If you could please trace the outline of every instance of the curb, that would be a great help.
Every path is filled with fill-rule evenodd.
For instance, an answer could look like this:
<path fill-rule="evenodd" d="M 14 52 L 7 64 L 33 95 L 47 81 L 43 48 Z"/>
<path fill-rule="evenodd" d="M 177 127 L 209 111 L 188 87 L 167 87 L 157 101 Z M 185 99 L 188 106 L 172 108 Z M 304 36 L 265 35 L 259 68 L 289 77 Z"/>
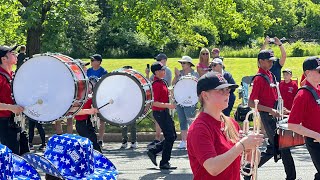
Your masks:
<path fill-rule="evenodd" d="M 155 138 L 155 132 L 137 132 L 137 141 L 140 142 L 150 142 L 154 140 Z M 122 142 L 122 134 L 120 133 L 105 133 L 104 136 L 104 142 Z M 35 135 L 32 144 L 41 144 L 41 140 L 39 135 Z M 46 141 L 48 141 L 48 139 L 54 134 L 46 134 Z M 177 132 L 177 140 L 181 139 L 181 137 L 180 132 Z M 130 133 L 128 133 L 129 141 L 130 139 Z M 162 137 L 163 139 L 163 134 Z"/>

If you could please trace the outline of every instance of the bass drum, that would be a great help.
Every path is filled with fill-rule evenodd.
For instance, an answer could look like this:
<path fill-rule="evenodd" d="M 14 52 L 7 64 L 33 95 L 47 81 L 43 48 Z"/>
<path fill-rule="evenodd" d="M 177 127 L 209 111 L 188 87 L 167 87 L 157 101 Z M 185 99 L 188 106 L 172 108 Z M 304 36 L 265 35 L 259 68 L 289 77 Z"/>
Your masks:
<path fill-rule="evenodd" d="M 196 105 L 198 101 L 197 90 L 197 78 L 193 76 L 189 75 L 187 75 L 181 77 L 174 86 L 173 91 L 174 98 L 176 102 L 176 104 L 181 106 L 184 107 L 189 107 L 194 106 Z"/>
<path fill-rule="evenodd" d="M 93 94 L 93 106 L 99 109 L 98 115 L 100 119 L 112 124 L 121 126 L 130 124 L 137 119 L 141 119 L 145 117 L 152 106 L 153 99 L 152 86 L 149 80 L 145 78 L 142 74 L 133 69 L 123 69 L 123 68 L 114 71 L 102 77 L 97 84 L 94 89 Z"/>
<path fill-rule="evenodd" d="M 86 100 L 88 92 L 88 78 L 78 62 L 70 57 L 60 54 L 47 54 L 35 55 L 24 63 L 22 65 L 16 73 L 12 83 L 12 89 L 13 97 L 17 105 L 22 105 L 25 109 L 23 113 L 32 119 L 41 123 L 48 123 L 59 119 L 70 118 L 80 110 Z"/>

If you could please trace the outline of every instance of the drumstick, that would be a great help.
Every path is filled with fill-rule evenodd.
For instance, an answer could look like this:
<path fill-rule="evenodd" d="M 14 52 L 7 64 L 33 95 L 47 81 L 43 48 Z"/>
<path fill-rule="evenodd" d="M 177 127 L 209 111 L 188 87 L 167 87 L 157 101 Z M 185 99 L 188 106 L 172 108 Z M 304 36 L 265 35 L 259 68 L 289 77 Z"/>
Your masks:
<path fill-rule="evenodd" d="M 25 108 L 28 108 L 37 104 L 41 105 L 42 103 L 43 105 L 43 100 L 42 99 L 38 99 L 36 102 L 36 103 L 26 106 Z"/>
<path fill-rule="evenodd" d="M 110 104 L 113 104 L 114 103 L 113 99 L 110 99 L 109 102 L 98 108 L 98 110 L 99 110 L 104 107 Z"/>

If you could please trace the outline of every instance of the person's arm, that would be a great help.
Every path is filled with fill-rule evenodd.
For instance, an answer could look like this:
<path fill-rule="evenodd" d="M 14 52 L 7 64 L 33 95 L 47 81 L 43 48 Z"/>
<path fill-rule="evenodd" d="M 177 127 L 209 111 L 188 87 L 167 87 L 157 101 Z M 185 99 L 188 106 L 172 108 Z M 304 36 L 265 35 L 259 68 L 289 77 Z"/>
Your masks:
<path fill-rule="evenodd" d="M 153 106 L 161 108 L 175 109 L 176 106 L 174 104 L 159 102 L 155 101 L 154 103 L 153 101 Z"/>
<path fill-rule="evenodd" d="M 269 36 L 266 36 L 265 40 L 262 46 L 261 47 L 260 51 L 263 50 L 265 50 L 267 45 L 269 44 L 269 40 L 270 40 Z"/>
<path fill-rule="evenodd" d="M 275 41 L 275 44 L 279 46 L 281 53 L 281 57 L 279 61 L 279 64 L 283 67 L 285 63 L 287 55 L 286 56 L 286 52 L 283 46 L 281 41 L 276 37 L 274 37 Z"/>
<path fill-rule="evenodd" d="M 309 129 L 305 127 L 300 124 L 298 124 L 288 123 L 288 129 L 293 131 L 301 135 L 312 138 L 319 142 L 320 142 L 320 135 L 319 133 Z"/>
<path fill-rule="evenodd" d="M 218 175 L 228 167 L 240 154 L 244 152 L 248 153 L 251 150 L 261 145 L 263 141 L 263 136 L 262 134 L 256 135 L 252 134 L 243 138 L 238 142 L 229 150 L 223 154 L 217 156 L 212 158 L 207 159 L 203 164 L 204 168 L 208 171 L 207 172 L 213 176 L 217 176 Z"/>
<path fill-rule="evenodd" d="M 0 103 L 0 110 L 6 110 L 10 111 L 14 113 L 19 113 L 23 112 L 24 108 L 18 105 L 14 105 L 2 103 Z"/>
<path fill-rule="evenodd" d="M 91 109 L 82 109 L 75 115 L 92 115 L 96 113 L 98 113 L 98 109 L 94 108 L 89 108 Z"/>

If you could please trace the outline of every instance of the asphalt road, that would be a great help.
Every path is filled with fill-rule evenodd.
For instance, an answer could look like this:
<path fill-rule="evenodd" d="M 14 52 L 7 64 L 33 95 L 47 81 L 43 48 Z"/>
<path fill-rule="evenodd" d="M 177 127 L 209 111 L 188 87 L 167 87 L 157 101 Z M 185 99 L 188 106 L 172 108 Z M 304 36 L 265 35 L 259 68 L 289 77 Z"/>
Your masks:
<path fill-rule="evenodd" d="M 173 180 L 191 180 L 193 176 L 190 167 L 186 150 L 180 150 L 176 148 L 179 142 L 177 141 L 172 152 L 171 164 L 178 167 L 176 170 L 161 170 L 157 167 L 153 165 L 146 154 L 146 150 L 147 142 L 139 142 L 139 149 L 120 149 L 121 143 L 109 142 L 104 144 L 103 154 L 113 162 L 119 171 L 119 180 L 154 180 L 158 179 Z M 304 180 L 312 180 L 316 171 L 312 163 L 311 159 L 304 145 L 293 149 L 292 150 L 297 173 L 297 179 Z M 258 169 L 258 180 L 285 180 L 285 174 L 281 159 L 277 164 L 271 159 L 262 167 Z M 161 157 L 157 157 L 158 165 Z M 38 151 L 37 153 L 41 154 L 43 153 Z"/>

